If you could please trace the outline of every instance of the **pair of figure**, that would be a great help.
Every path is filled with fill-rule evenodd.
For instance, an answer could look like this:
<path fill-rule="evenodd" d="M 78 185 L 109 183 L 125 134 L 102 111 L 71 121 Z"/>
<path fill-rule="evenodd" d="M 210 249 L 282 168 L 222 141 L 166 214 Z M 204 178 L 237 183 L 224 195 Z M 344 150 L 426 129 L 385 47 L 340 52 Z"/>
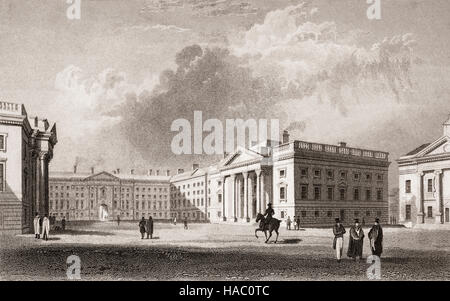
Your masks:
<path fill-rule="evenodd" d="M 42 219 L 39 215 L 39 213 L 36 213 L 35 216 L 34 221 L 33 219 L 35 237 L 36 239 L 40 239 L 42 233 L 42 239 L 46 240 L 47 241 L 48 239 L 50 227 L 50 221 L 47 213 Z"/>
<path fill-rule="evenodd" d="M 141 235 L 141 239 L 144 239 L 145 234 L 147 234 L 147 239 L 152 239 L 153 231 L 153 220 L 151 216 L 150 215 L 148 220 L 145 220 L 144 216 L 139 223 L 139 226 Z"/>

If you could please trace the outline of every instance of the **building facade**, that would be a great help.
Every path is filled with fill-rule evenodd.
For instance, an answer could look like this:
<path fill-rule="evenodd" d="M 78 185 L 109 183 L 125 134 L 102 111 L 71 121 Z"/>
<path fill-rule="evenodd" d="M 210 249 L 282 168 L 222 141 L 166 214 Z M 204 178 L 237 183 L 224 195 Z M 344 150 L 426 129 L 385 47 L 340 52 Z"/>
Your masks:
<path fill-rule="evenodd" d="M 276 213 L 275 217 L 285 221 L 289 217 L 299 216 L 303 225 L 328 225 L 334 222 L 334 218 L 339 217 L 345 223 L 352 223 L 355 217 L 371 223 L 376 216 L 384 223 L 388 223 L 388 154 L 384 152 L 349 148 L 343 143 L 337 146 L 297 141 L 290 141 L 286 132 L 283 143 L 268 142 L 248 149 L 240 148 L 218 165 L 216 172 L 210 175 L 212 195 L 212 202 L 210 210 L 211 221 L 244 222 L 252 222 L 258 213 L 263 213 L 269 202 L 273 204 Z"/>
<path fill-rule="evenodd" d="M 433 143 L 425 144 L 398 159 L 399 169 L 399 222 L 408 226 L 413 226 L 417 224 L 450 224 L 450 133 L 450 115 L 449 118 L 443 125 L 443 135 Z"/>
<path fill-rule="evenodd" d="M 36 212 L 42 216 L 49 213 L 48 198 L 48 174 L 49 164 L 53 156 L 53 149 L 57 142 L 56 125 L 50 125 L 46 119 L 34 118 L 29 118 L 24 106 L 25 105 L 0 101 L 0 232 L 27 233 L 33 231 L 32 220 Z"/>
<path fill-rule="evenodd" d="M 98 220 L 103 221 L 116 220 L 119 215 L 121 220 L 136 220 L 143 217 L 147 218 L 151 216 L 157 220 L 171 219 L 170 202 L 170 186 L 169 182 L 170 176 L 152 175 L 136 175 L 133 170 L 126 174 L 117 170 L 111 173 L 105 171 L 97 173 L 92 169 L 90 173 L 78 172 L 76 165 L 73 172 L 50 172 L 50 214 L 60 220 L 64 217 L 68 220 Z"/>

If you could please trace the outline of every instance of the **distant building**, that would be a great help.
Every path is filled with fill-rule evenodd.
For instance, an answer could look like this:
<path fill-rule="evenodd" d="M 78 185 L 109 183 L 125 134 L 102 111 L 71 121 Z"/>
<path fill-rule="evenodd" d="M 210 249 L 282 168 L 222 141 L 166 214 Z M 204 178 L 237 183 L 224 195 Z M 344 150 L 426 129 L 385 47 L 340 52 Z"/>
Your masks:
<path fill-rule="evenodd" d="M 67 220 L 116 220 L 118 215 L 123 220 L 134 220 L 151 216 L 156 220 L 170 219 L 171 215 L 170 206 L 170 192 L 169 175 L 161 176 L 157 170 L 154 176 L 150 172 L 146 175 L 137 175 L 132 171 L 126 174 L 117 170 L 111 173 L 103 171 L 96 174 L 93 168 L 90 173 L 79 172 L 75 165 L 73 172 L 50 172 L 50 214 L 60 219 L 65 216 Z"/>
<path fill-rule="evenodd" d="M 25 233 L 33 231 L 32 221 L 36 211 L 42 216 L 49 213 L 48 200 L 48 167 L 53 155 L 53 149 L 57 142 L 56 126 L 49 123 L 46 119 L 30 118 L 22 104 L 5 102 L 1 101 L 0 106 L 0 232 Z"/>
<path fill-rule="evenodd" d="M 390 190 L 389 195 L 389 223 L 392 224 L 397 224 L 399 220 L 399 190 L 398 188 L 394 188 Z"/>
<path fill-rule="evenodd" d="M 422 145 L 404 156 L 398 158 L 399 170 L 399 186 L 400 192 L 399 219 L 400 223 L 410 226 L 417 224 L 439 224 L 450 223 L 450 150 L 450 115 L 449 118 L 443 125 L 443 135 L 434 142 Z"/>

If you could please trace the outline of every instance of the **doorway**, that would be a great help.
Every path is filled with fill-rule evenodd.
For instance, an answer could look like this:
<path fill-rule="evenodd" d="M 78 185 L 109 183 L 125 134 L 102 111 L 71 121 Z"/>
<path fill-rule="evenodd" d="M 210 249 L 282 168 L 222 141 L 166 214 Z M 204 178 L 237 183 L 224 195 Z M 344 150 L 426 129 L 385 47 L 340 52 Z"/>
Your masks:
<path fill-rule="evenodd" d="M 108 208 L 106 204 L 102 204 L 101 206 L 100 204 L 99 211 L 99 220 L 102 221 L 107 221 L 108 219 L 109 214 L 108 213 Z"/>

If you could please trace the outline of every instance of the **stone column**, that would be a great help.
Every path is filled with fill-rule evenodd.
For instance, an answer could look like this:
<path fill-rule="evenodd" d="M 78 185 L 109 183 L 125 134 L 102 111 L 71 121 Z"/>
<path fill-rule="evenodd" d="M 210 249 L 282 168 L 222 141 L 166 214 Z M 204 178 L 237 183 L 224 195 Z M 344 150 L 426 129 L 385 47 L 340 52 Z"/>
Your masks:
<path fill-rule="evenodd" d="M 223 215 L 223 221 L 226 221 L 226 210 L 225 197 L 226 183 L 226 179 L 225 175 L 222 179 L 222 199 Z"/>
<path fill-rule="evenodd" d="M 441 196 L 441 186 L 442 170 L 436 170 L 435 173 L 435 182 L 436 196 L 435 194 L 436 200 L 436 204 L 437 208 L 435 218 L 435 222 L 438 224 L 442 223 L 442 215 Z"/>
<path fill-rule="evenodd" d="M 248 176 L 248 172 L 244 172 L 243 174 L 244 180 L 244 217 L 246 221 L 247 222 L 249 222 L 250 221 L 248 211 Z"/>
<path fill-rule="evenodd" d="M 231 217 L 232 217 L 234 222 L 236 222 L 236 175 L 231 175 L 230 178 L 232 189 L 231 194 L 230 192 L 231 200 Z"/>
<path fill-rule="evenodd" d="M 261 181 L 261 206 L 262 210 L 260 211 L 264 211 L 265 210 L 267 206 L 265 196 L 264 179 L 265 181 L 264 172 L 263 170 L 261 173 L 260 179 Z"/>
<path fill-rule="evenodd" d="M 421 172 L 418 174 L 419 188 L 419 196 L 418 194 L 419 202 L 419 211 L 417 215 L 417 223 L 422 224 L 424 223 L 424 219 L 425 215 L 424 210 L 424 183 L 423 185 L 424 178 L 424 174 L 425 173 Z"/>
<path fill-rule="evenodd" d="M 257 176 L 256 181 L 257 186 L 256 191 L 256 214 L 261 213 L 261 197 L 260 180 L 261 170 L 257 170 L 256 173 Z"/>

